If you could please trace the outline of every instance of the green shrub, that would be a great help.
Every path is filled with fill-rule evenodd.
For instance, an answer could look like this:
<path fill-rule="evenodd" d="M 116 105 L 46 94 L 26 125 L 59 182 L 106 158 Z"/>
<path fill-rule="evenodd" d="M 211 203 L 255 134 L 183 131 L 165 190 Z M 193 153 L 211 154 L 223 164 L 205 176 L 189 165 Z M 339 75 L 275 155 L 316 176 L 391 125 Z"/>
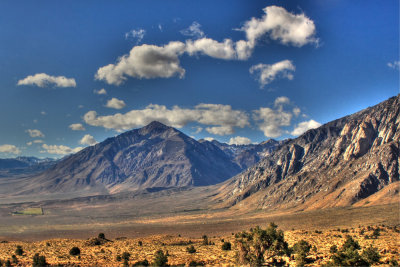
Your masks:
<path fill-rule="evenodd" d="M 205 245 L 209 245 L 209 241 L 207 235 L 203 235 L 202 239 L 203 238 L 202 244 Z"/>
<path fill-rule="evenodd" d="M 222 250 L 231 250 L 231 243 L 229 242 L 224 242 L 222 245 Z"/>
<path fill-rule="evenodd" d="M 337 252 L 338 250 L 337 246 L 336 245 L 332 245 L 330 248 L 330 253 L 333 254 Z"/>
<path fill-rule="evenodd" d="M 138 241 L 138 246 L 142 246 L 143 245 L 142 241 Z"/>
<path fill-rule="evenodd" d="M 192 245 L 187 247 L 186 246 L 186 251 L 191 254 L 195 253 L 196 251 L 195 247 Z"/>
<path fill-rule="evenodd" d="M 33 257 L 33 267 L 41 267 L 48 266 L 48 264 L 47 264 L 45 256 L 42 256 L 38 254 L 40 253 L 36 253 Z"/>
<path fill-rule="evenodd" d="M 12 263 L 14 264 L 18 264 L 18 260 L 16 256 L 17 255 L 12 255 Z"/>
<path fill-rule="evenodd" d="M 81 252 L 79 248 L 77 247 L 72 247 L 69 252 L 70 255 L 75 256 L 80 255 Z"/>
<path fill-rule="evenodd" d="M 129 261 L 130 257 L 131 256 L 129 252 L 123 252 L 121 258 L 124 260 Z"/>
<path fill-rule="evenodd" d="M 99 239 L 106 239 L 105 236 L 105 234 L 103 233 L 99 233 L 98 236 Z"/>
<path fill-rule="evenodd" d="M 377 248 L 374 247 L 373 248 L 371 244 L 370 247 L 367 248 L 363 251 L 361 256 L 369 263 L 371 264 L 379 262 L 379 261 L 381 257 L 377 249 Z"/>
<path fill-rule="evenodd" d="M 16 255 L 21 256 L 22 256 L 24 252 L 21 246 L 19 245 L 17 245 L 15 252 Z"/>
<path fill-rule="evenodd" d="M 167 266 L 168 259 L 168 255 L 167 257 L 162 250 L 159 250 L 155 253 L 153 261 L 153 265 L 158 266 Z"/>
<path fill-rule="evenodd" d="M 193 261 L 189 262 L 188 266 L 203 266 L 206 264 L 203 262 L 202 262 Z"/>
<path fill-rule="evenodd" d="M 117 255 L 116 257 L 116 261 L 120 262 L 122 260 L 121 255 Z"/>

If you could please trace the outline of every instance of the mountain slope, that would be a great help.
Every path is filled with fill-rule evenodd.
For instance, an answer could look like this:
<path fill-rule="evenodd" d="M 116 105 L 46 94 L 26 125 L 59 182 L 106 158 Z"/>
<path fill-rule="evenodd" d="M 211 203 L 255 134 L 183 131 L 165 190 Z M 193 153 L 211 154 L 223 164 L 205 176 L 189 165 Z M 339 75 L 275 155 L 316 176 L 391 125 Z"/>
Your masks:
<path fill-rule="evenodd" d="M 299 207 L 297 208 L 308 209 L 350 205 L 360 203 L 364 200 L 393 202 L 399 200 L 399 163 L 400 117 L 399 113 L 400 103 L 400 96 L 396 96 L 375 106 L 346 117 L 328 123 L 316 129 L 310 130 L 299 137 L 288 142 L 280 147 L 274 152 L 249 169 L 224 183 L 217 198 L 228 205 L 251 206 L 258 208 L 270 209 Z M 379 192 L 379 197 L 372 196 Z"/>
<path fill-rule="evenodd" d="M 80 191 L 88 193 L 110 193 L 147 188 L 155 188 L 198 186 L 217 184 L 239 173 L 242 169 L 215 145 L 204 145 L 189 137 L 174 128 L 166 126 L 158 122 L 153 122 L 145 127 L 127 132 L 85 149 L 64 159 L 41 174 L 30 179 L 29 183 L 24 185 L 19 194 L 31 194 L 36 192 L 53 193 L 75 192 Z"/>

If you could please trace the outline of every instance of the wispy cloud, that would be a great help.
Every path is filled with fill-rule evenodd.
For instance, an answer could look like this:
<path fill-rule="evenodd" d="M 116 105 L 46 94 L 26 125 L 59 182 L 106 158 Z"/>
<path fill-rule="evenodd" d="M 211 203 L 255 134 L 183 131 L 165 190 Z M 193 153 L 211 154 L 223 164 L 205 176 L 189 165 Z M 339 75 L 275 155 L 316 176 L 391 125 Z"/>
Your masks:
<path fill-rule="evenodd" d="M 181 34 L 187 36 L 194 37 L 198 39 L 198 38 L 202 38 L 205 34 L 204 33 L 201 29 L 201 25 L 198 22 L 194 21 L 189 27 L 180 31 Z"/>
<path fill-rule="evenodd" d="M 99 90 L 96 90 L 92 91 L 96 94 L 101 95 L 106 95 L 107 93 L 107 91 L 103 88 Z"/>
<path fill-rule="evenodd" d="M 228 143 L 228 144 L 233 145 L 246 145 L 251 144 L 251 140 L 250 139 L 246 137 L 237 136 L 235 137 L 230 138 L 229 142 Z"/>
<path fill-rule="evenodd" d="M 30 75 L 25 78 L 18 81 L 17 85 L 35 85 L 39 87 L 47 87 L 51 86 L 58 87 L 76 87 L 76 82 L 74 78 L 67 78 L 64 76 L 51 76 L 47 74 L 43 73 L 39 73 L 34 75 Z"/>
<path fill-rule="evenodd" d="M 126 33 L 125 34 L 125 39 L 135 41 L 136 44 L 140 44 L 143 39 L 146 32 L 144 29 L 134 29 Z"/>
<path fill-rule="evenodd" d="M 31 137 L 36 138 L 34 137 L 44 138 L 45 136 L 40 130 L 34 129 L 29 129 L 25 131 L 28 132 Z"/>
<path fill-rule="evenodd" d="M 398 70 L 400 69 L 400 61 L 395 61 L 391 62 L 389 62 L 388 61 L 387 66 L 393 69 Z"/>
<path fill-rule="evenodd" d="M 249 70 L 250 74 L 255 74 L 259 83 L 261 88 L 278 78 L 286 78 L 292 80 L 294 76 L 293 73 L 295 71 L 295 67 L 292 62 L 293 61 L 288 60 L 284 60 L 270 65 L 268 64 L 261 64 L 253 65 Z"/>

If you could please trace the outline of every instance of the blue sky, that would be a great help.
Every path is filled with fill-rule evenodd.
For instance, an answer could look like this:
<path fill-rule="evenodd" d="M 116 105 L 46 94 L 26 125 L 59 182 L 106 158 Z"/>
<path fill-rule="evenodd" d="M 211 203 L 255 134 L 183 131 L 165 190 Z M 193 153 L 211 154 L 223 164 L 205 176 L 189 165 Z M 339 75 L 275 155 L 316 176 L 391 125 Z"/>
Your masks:
<path fill-rule="evenodd" d="M 0 1 L 0 158 L 27 155 L 42 157 L 60 157 L 130 129 L 141 127 L 155 119 L 175 127 L 195 138 L 213 138 L 223 142 L 238 143 L 260 142 L 272 138 L 278 139 L 293 138 L 306 130 L 378 103 L 399 93 L 399 1 L 340 0 L 312 1 L 186 1 L 6 1 Z"/>

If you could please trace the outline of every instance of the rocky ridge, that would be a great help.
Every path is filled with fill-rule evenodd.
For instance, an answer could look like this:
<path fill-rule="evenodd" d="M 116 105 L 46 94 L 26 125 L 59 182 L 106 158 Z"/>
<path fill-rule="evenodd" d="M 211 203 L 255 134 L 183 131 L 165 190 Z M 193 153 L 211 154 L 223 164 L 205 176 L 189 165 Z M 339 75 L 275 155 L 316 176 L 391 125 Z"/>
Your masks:
<path fill-rule="evenodd" d="M 349 205 L 381 203 L 397 201 L 399 194 L 399 180 L 400 96 L 396 96 L 375 106 L 326 124 L 316 129 L 311 130 L 279 147 L 275 152 L 244 172 L 229 180 L 221 188 L 218 198 L 225 203 L 245 205 L 245 203 L 260 208 L 276 208 L 299 207 L 307 209 Z"/>

